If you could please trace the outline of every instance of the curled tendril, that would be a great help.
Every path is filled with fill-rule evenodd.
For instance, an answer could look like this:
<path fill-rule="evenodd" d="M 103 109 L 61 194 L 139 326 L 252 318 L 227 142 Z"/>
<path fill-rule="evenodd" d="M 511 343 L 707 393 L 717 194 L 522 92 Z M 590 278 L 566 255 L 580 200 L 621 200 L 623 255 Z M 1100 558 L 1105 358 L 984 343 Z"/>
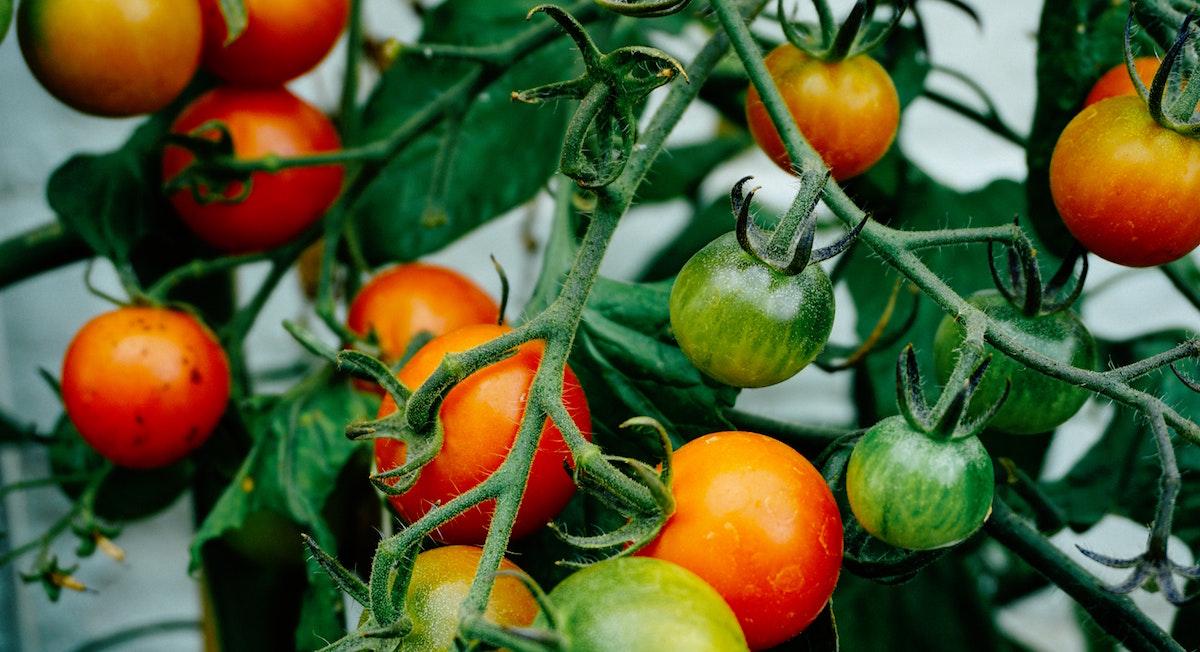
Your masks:
<path fill-rule="evenodd" d="M 584 188 L 600 188 L 613 182 L 622 172 L 633 151 L 637 136 L 636 110 L 651 91 L 679 77 L 687 78 L 685 69 L 678 61 L 658 49 L 639 46 L 623 47 L 607 53 L 601 52 L 581 24 L 562 8 L 552 5 L 538 5 L 528 14 L 546 13 L 572 38 L 579 50 L 585 66 L 583 75 L 575 79 L 553 83 L 513 93 L 512 100 L 528 103 L 539 103 L 556 99 L 573 99 L 581 102 L 566 129 L 560 163 L 560 170 Z"/>
<path fill-rule="evenodd" d="M 687 8 L 692 0 L 596 0 L 596 4 L 607 10 L 627 16 L 643 18 L 661 17 L 677 13 Z"/>
<path fill-rule="evenodd" d="M 164 191 L 169 195 L 181 190 L 188 190 L 196 202 L 202 205 L 216 203 L 236 204 L 246 200 L 252 189 L 252 178 L 249 172 L 233 171 L 221 165 L 220 161 L 234 157 L 234 145 L 231 133 L 225 123 L 213 120 L 202 124 L 186 134 L 170 134 L 167 138 L 167 145 L 181 147 L 189 151 L 195 158 L 184 169 L 164 183 Z"/>

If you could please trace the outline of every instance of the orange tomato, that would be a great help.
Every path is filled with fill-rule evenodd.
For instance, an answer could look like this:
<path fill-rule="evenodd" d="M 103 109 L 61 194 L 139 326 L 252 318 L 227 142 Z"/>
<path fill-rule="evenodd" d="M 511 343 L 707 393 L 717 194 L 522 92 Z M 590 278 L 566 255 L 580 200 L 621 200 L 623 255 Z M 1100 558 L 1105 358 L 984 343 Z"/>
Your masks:
<path fill-rule="evenodd" d="M 378 274 L 362 287 L 350 305 L 347 322 L 350 329 L 363 337 L 373 331 L 377 337 L 386 361 L 395 362 L 405 353 L 413 337 L 423 332 L 438 336 L 468 325 L 497 323 L 499 307 L 474 281 L 453 270 L 440 266 L 422 263 L 410 263 L 395 266 Z"/>
<path fill-rule="evenodd" d="M 788 42 L 772 50 L 765 59 L 765 64 L 800 130 L 831 170 L 834 180 L 844 180 L 865 172 L 887 152 L 897 133 L 900 109 L 897 91 L 887 71 L 868 55 L 858 55 L 839 62 L 827 63 L 810 57 Z M 751 133 L 762 150 L 785 171 L 792 171 L 790 158 L 756 89 L 751 84 L 746 99 L 746 114 Z"/>
<path fill-rule="evenodd" d="M 247 23 L 245 29 L 232 43 L 226 44 L 228 34 L 224 18 L 219 9 L 219 0 L 202 0 L 205 32 L 203 66 L 226 81 L 241 85 L 268 86 L 280 84 L 311 70 L 328 54 L 345 28 L 348 17 L 348 0 L 245 0 Z"/>
<path fill-rule="evenodd" d="M 1098 79 L 1085 100 L 1085 108 L 1107 98 L 1130 95 L 1138 95 L 1125 64 L 1121 63 L 1113 67 Z M 1148 87 L 1152 84 L 1153 79 L 1159 68 L 1160 62 L 1156 57 L 1139 57 L 1134 60 L 1135 68 L 1144 84 Z"/>
<path fill-rule="evenodd" d="M 23 0 L 18 9 L 18 36 L 23 54 L 33 74 L 52 95 L 75 109 L 100 116 L 121 117 L 158 111 L 175 99 L 191 80 L 199 65 L 202 41 L 202 20 L 197 0 Z"/>
<path fill-rule="evenodd" d="M 188 189 L 171 194 L 170 201 L 189 228 L 209 244 L 228 252 L 250 252 L 272 248 L 290 241 L 319 219 L 340 193 L 343 177 L 342 165 L 284 169 L 276 173 L 256 172 L 251 176 L 252 187 L 248 197 L 239 203 L 198 203 Z M 269 155 L 298 156 L 340 149 L 340 140 L 331 122 L 319 111 L 283 88 L 253 89 L 221 87 L 207 93 L 196 100 L 183 111 L 172 127 L 173 133 L 188 133 L 211 121 L 224 122 L 232 137 L 235 154 L 238 158 L 253 159 Z M 178 146 L 167 146 L 163 152 L 162 177 L 169 181 L 195 159 L 190 151 Z M 230 199 L 238 197 L 242 190 L 238 183 L 225 193 Z M 216 140 L 218 133 L 214 130 L 203 134 Z"/>
<path fill-rule="evenodd" d="M 444 434 L 443 448 L 434 460 L 424 467 L 416 484 L 404 494 L 389 499 L 403 518 L 412 523 L 437 504 L 444 503 L 485 480 L 499 467 L 515 442 L 528 394 L 545 346 L 537 340 L 518 347 L 516 354 L 469 376 L 446 395 L 439 412 Z M 513 530 L 513 538 L 519 538 L 543 526 L 562 510 L 576 489 L 572 479 L 563 466 L 570 454 L 559 430 L 547 418 L 531 468 L 524 496 Z M 416 388 L 432 374 L 447 353 L 462 352 L 488 342 L 511 330 L 505 326 L 485 324 L 468 326 L 431 340 L 404 365 L 397 376 L 406 387 Z M 467 511 L 439 527 L 432 536 L 443 543 L 483 543 L 489 527 L 495 501 L 489 501 Z M 571 369 L 565 369 L 563 400 L 577 426 L 589 438 L 590 418 L 584 393 Z M 381 472 L 396 468 L 405 461 L 405 444 L 394 439 L 375 440 L 376 467 Z M 388 396 L 380 407 L 380 418 L 396 411 L 395 403 Z"/>
<path fill-rule="evenodd" d="M 104 457 L 123 467 L 152 468 L 172 464 L 203 444 L 214 429 L 224 411 L 230 392 L 230 371 L 228 361 L 215 336 L 190 314 L 161 308 L 128 307 L 108 312 L 89 321 L 77 334 L 67 350 L 63 365 L 61 385 L 66 412 L 84 439 Z"/>
<path fill-rule="evenodd" d="M 729 604 L 737 616 L 751 649 L 766 649 L 792 639 L 814 620 L 831 596 L 838 578 L 842 559 L 842 521 L 834 498 L 820 473 L 800 454 L 781 442 L 757 433 L 736 431 L 709 434 L 684 445 L 673 454 L 671 488 L 677 508 L 655 540 L 637 554 L 677 563 L 708 581 Z"/>

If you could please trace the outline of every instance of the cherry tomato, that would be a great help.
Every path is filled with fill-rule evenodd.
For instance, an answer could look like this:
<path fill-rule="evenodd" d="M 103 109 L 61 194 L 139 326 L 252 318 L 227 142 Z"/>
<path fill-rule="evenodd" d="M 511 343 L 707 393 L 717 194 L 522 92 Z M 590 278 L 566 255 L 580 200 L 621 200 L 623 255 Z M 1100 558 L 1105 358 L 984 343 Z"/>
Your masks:
<path fill-rule="evenodd" d="M 166 106 L 179 95 L 194 75 L 199 65 L 202 40 L 202 20 L 197 0 L 23 0 L 18 8 L 17 29 L 22 52 L 33 74 L 52 95 L 75 109 L 100 116 L 121 117 L 153 112 Z"/>
<path fill-rule="evenodd" d="M 1136 96 L 1137 92 L 1129 75 L 1126 64 L 1122 63 L 1113 67 L 1098 79 L 1085 100 L 1085 107 L 1106 99 L 1113 97 L 1132 95 Z M 1159 68 L 1160 62 L 1156 57 L 1139 57 L 1134 60 L 1135 68 L 1144 84 L 1148 87 L 1152 84 L 1153 79 Z"/>
<path fill-rule="evenodd" d="M 424 551 L 417 556 L 406 600 L 406 608 L 413 623 L 413 630 L 402 641 L 399 651 L 430 652 L 437 650 L 452 650 L 459 624 L 459 609 L 467 596 L 482 555 L 482 549 L 474 546 L 447 546 Z M 539 608 L 528 588 L 515 577 L 500 577 L 495 580 L 485 613 L 487 620 L 494 624 L 511 627 L 523 627 L 531 625 L 538 614 Z M 508 559 L 504 559 L 499 567 L 503 570 L 516 571 L 522 570 Z"/>
<path fill-rule="evenodd" d="M 799 274 L 791 276 L 781 273 L 742 249 L 732 232 L 716 239 L 688 260 L 676 278 L 669 301 L 671 326 L 681 349 L 698 369 L 720 382 L 739 387 L 759 387 L 776 384 L 793 376 L 815 359 L 825 345 L 831 332 L 835 307 L 833 289 L 828 277 L 818 265 L 811 265 Z"/>
<path fill-rule="evenodd" d="M 230 394 L 230 371 L 228 361 L 215 336 L 192 316 L 182 312 L 158 308 L 128 307 L 109 312 L 92 319 L 78 332 L 66 352 L 62 373 L 62 394 L 67 413 L 85 440 L 102 455 L 118 465 L 137 468 L 163 467 L 182 458 L 205 442 L 223 413 Z"/>
<path fill-rule="evenodd" d="M 1055 205 L 1072 235 L 1090 251 L 1111 262 L 1133 267 L 1157 266 L 1178 259 L 1200 245 L 1200 203 L 1190 199 L 1200 196 L 1200 142 L 1164 128 L 1155 122 L 1140 97 L 1116 97 L 1083 109 L 1068 125 L 1056 144 L 1050 166 L 1050 186 Z"/>
<path fill-rule="evenodd" d="M 989 423 L 988 428 L 1015 434 L 1035 434 L 1053 430 L 1077 413 L 1090 395 L 1088 391 L 1031 369 L 1001 353 L 989 344 L 985 346 L 985 353 L 992 356 L 991 362 L 972 399 L 970 414 L 981 414 L 1002 397 L 1007 379 L 1011 383 L 1007 400 Z M 1073 366 L 1092 369 L 1097 365 L 1097 350 L 1094 338 L 1075 314 L 1068 310 L 1036 317 L 1027 317 L 995 290 L 986 290 L 968 297 L 968 302 L 1006 326 L 1028 348 Z M 935 365 L 940 383 L 944 384 L 949 380 L 965 335 L 964 327 L 947 315 L 939 325 L 934 339 Z"/>
<path fill-rule="evenodd" d="M 247 23 L 244 31 L 230 44 L 225 43 L 228 34 L 218 0 L 202 0 L 204 32 L 203 63 L 205 68 L 225 80 L 238 85 L 274 86 L 295 78 L 315 67 L 332 49 L 346 25 L 348 17 L 348 0 L 245 0 Z"/>
<path fill-rule="evenodd" d="M 551 591 L 549 598 L 558 617 L 559 631 L 567 640 L 567 648 L 574 652 L 656 652 L 666 649 L 694 652 L 730 652 L 747 650 L 746 641 L 730 608 L 716 591 L 693 573 L 675 564 L 656 559 L 635 557 L 611 559 L 593 564 L 569 576 Z M 536 625 L 547 626 L 546 616 L 540 615 Z"/>
<path fill-rule="evenodd" d="M 858 55 L 839 62 L 828 63 L 810 57 L 789 43 L 784 43 L 770 52 L 764 61 L 800 130 L 830 168 L 835 180 L 844 180 L 865 172 L 887 152 L 898 130 L 900 107 L 897 91 L 887 71 L 868 55 Z M 751 134 L 765 153 L 784 170 L 791 171 L 791 161 L 756 89 L 751 84 L 746 99 L 746 113 Z"/>
<path fill-rule="evenodd" d="M 414 337 L 423 331 L 435 337 L 472 324 L 497 323 L 499 307 L 474 281 L 450 269 L 424 263 L 410 263 L 395 266 L 377 275 L 361 288 L 350 305 L 347 325 L 354 332 L 364 336 L 373 331 L 377 336 L 386 362 L 399 361 Z"/>
<path fill-rule="evenodd" d="M 820 473 L 799 453 L 775 439 L 751 432 L 719 432 L 691 441 L 674 452 L 671 488 L 677 507 L 657 539 L 637 553 L 677 563 L 711 584 L 733 609 L 752 649 L 766 649 L 795 637 L 815 619 L 829 599 L 838 580 L 842 557 L 843 527 L 835 499 Z"/>
<path fill-rule="evenodd" d="M 407 493 L 389 499 L 402 517 L 411 522 L 421 517 L 435 504 L 444 503 L 486 479 L 501 464 L 515 441 L 530 387 L 542 355 L 543 343 L 531 342 L 519 347 L 515 355 L 472 374 L 448 393 L 440 409 L 444 438 L 442 449 L 435 459 L 422 469 L 419 480 Z M 560 512 L 573 494 L 576 486 L 563 465 L 570 453 L 558 429 L 547 418 L 533 462 L 523 500 L 513 530 L 514 539 L 535 531 Z M 416 388 L 432 374 L 447 353 L 466 351 L 510 331 L 508 327 L 490 324 L 468 326 L 431 340 L 409 360 L 396 375 L 406 387 Z M 438 528 L 432 536 L 443 543 L 483 543 L 489 527 L 495 501 L 490 501 L 461 514 Z M 562 397 L 577 426 L 588 436 L 590 419 L 585 396 L 573 372 L 567 367 Z M 375 443 L 376 466 L 380 473 L 400 466 L 405 458 L 405 445 L 397 440 L 379 439 Z M 395 412 L 395 404 L 388 396 L 380 407 L 379 417 Z"/>
<path fill-rule="evenodd" d="M 898 547 L 920 550 L 944 547 L 964 540 L 980 528 L 991 510 L 994 480 L 991 459 L 977 437 L 938 440 L 911 427 L 902 417 L 892 416 L 873 426 L 855 446 L 849 460 L 846 479 L 847 494 L 852 511 L 862 527 L 879 539 Z"/>
<path fill-rule="evenodd" d="M 292 239 L 320 218 L 338 196 L 343 178 L 343 167 L 335 165 L 286 169 L 275 173 L 255 172 L 251 179 L 252 187 L 248 197 L 239 203 L 220 202 L 200 204 L 186 188 L 171 195 L 171 202 L 185 223 L 202 239 L 220 249 L 230 252 L 250 252 L 276 247 Z M 211 121 L 220 121 L 229 128 L 237 157 L 251 160 L 269 155 L 298 156 L 340 149 L 340 140 L 331 122 L 319 111 L 283 88 L 249 89 L 222 87 L 206 93 L 187 107 L 172 126 L 173 133 L 188 133 Z M 168 181 L 194 160 L 192 154 L 182 147 L 169 146 L 164 150 L 162 166 L 163 179 Z M 243 192 L 238 183 L 225 193 L 232 200 Z M 218 133 L 215 129 L 202 134 L 217 139 Z"/>

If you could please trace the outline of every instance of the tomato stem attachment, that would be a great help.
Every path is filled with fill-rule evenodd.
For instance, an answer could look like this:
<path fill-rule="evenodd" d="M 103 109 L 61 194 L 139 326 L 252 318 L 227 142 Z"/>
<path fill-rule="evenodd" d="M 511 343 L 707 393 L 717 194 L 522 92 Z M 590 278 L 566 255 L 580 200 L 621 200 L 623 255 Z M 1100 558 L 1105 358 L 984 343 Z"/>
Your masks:
<path fill-rule="evenodd" d="M 1197 13 L 1190 13 L 1185 16 L 1173 43 L 1166 53 L 1148 89 L 1137 72 L 1132 45 L 1132 34 L 1134 26 L 1134 12 L 1132 8 L 1126 22 L 1124 37 L 1124 52 L 1126 66 L 1134 86 L 1138 93 L 1146 103 L 1152 118 L 1163 127 L 1189 137 L 1200 137 L 1200 123 L 1194 119 L 1200 97 L 1200 84 L 1189 83 L 1197 76 L 1197 65 L 1185 70 L 1188 44 L 1197 33 L 1196 26 Z"/>
<path fill-rule="evenodd" d="M 995 260 L 994 241 L 989 241 L 987 255 L 989 267 L 995 285 L 1001 294 L 1024 315 L 1031 318 L 1048 315 L 1068 309 L 1082 294 L 1089 267 L 1086 251 L 1077 244 L 1066 255 L 1055 273 L 1047 283 L 1043 284 L 1041 272 L 1037 262 L 1037 252 L 1024 234 L 1017 230 L 1018 236 L 1004 244 L 1007 264 L 1004 275 L 997 267 Z M 1082 259 L 1081 270 L 1070 291 L 1066 291 L 1067 284 L 1071 282 L 1076 263 Z"/>
<path fill-rule="evenodd" d="M 891 17 L 887 24 L 874 34 L 868 34 L 877 6 L 877 0 L 857 0 L 843 23 L 837 27 L 827 0 L 812 0 L 819 20 L 818 31 L 819 38 L 815 39 L 809 34 L 810 30 L 801 30 L 787 18 L 782 0 L 778 0 L 778 18 L 786 39 L 795 47 L 811 57 L 828 62 L 838 62 L 871 51 L 886 41 L 910 6 L 912 0 L 896 0 Z"/>

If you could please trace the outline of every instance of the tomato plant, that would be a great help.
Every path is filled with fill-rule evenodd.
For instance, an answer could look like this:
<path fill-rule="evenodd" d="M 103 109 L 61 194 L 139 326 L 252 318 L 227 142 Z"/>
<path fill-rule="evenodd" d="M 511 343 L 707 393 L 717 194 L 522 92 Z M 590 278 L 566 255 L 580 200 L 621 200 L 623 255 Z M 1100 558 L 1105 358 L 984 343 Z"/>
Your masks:
<path fill-rule="evenodd" d="M 448 268 L 424 263 L 410 263 L 396 266 L 378 273 L 360 289 L 350 304 L 347 323 L 351 330 L 364 337 L 372 333 L 377 339 L 385 360 L 398 361 L 408 350 L 412 339 L 423 332 L 433 338 L 469 325 L 498 323 L 499 309 L 491 297 L 470 279 Z"/>
<path fill-rule="evenodd" d="M 75 109 L 102 116 L 122 117 L 154 112 L 167 106 L 181 93 L 198 68 L 203 31 L 197 0 L 166 0 L 149 4 L 136 0 L 26 0 L 20 3 L 17 18 L 17 29 L 22 51 L 31 71 L 52 95 Z"/>
<path fill-rule="evenodd" d="M 1055 204 L 1071 234 L 1090 251 L 1115 263 L 1136 267 L 1154 266 L 1176 260 L 1200 245 L 1200 207 L 1190 202 L 1181 202 L 1176 199 L 1200 191 L 1200 141 L 1161 127 L 1151 116 L 1144 102 L 1138 97 L 1120 97 L 1089 106 L 1070 122 L 1057 142 L 1050 168 L 1050 182 Z"/>
<path fill-rule="evenodd" d="M 572 575 L 549 593 L 557 630 L 573 651 L 588 652 L 619 649 L 631 652 L 658 650 L 668 640 L 673 647 L 701 652 L 747 650 L 746 641 L 730 608 L 714 590 L 692 572 L 670 562 L 645 558 L 625 558 L 600 562 Z M 540 615 L 537 624 L 548 625 L 548 618 Z"/>
<path fill-rule="evenodd" d="M 772 50 L 765 61 L 775 83 L 779 86 L 794 121 L 832 172 L 834 179 L 843 180 L 862 174 L 878 161 L 887 152 L 897 133 L 900 109 L 897 91 L 888 73 L 869 55 L 861 54 L 845 60 L 831 63 L 812 58 L 788 42 Z M 764 152 L 780 167 L 790 171 L 792 163 L 756 89 L 752 86 L 746 96 L 746 115 L 752 135 Z"/>
<path fill-rule="evenodd" d="M 835 501 L 819 472 L 800 454 L 779 441 L 751 432 L 712 433 L 688 443 L 674 453 L 671 489 L 676 501 L 676 509 L 657 539 L 639 553 L 677 563 L 711 584 L 732 607 L 752 649 L 766 649 L 792 639 L 816 617 L 832 594 L 838 578 L 842 555 L 842 523 Z"/>
<path fill-rule="evenodd" d="M 204 27 L 203 66 L 224 80 L 238 85 L 273 86 L 295 78 L 315 67 L 332 49 L 346 25 L 348 13 L 348 0 L 308 0 L 300 2 L 280 2 L 273 0 L 244 0 L 246 17 L 244 30 L 231 40 L 220 5 L 222 0 L 201 0 Z"/>
<path fill-rule="evenodd" d="M 1026 367 L 989 346 L 985 349 L 994 359 L 976 393 L 978 404 L 991 405 L 1006 393 L 1006 382 L 1010 385 L 1005 403 L 990 422 L 990 428 L 1014 434 L 1030 434 L 1051 431 L 1077 413 L 1089 396 L 1086 390 Z M 970 295 L 968 302 L 1008 328 L 1023 345 L 1038 353 L 1078 368 L 1093 369 L 1098 364 L 1095 340 L 1077 316 L 1068 310 L 1046 315 L 1027 316 L 997 291 L 989 290 Z M 934 358 L 939 382 L 948 382 L 954 368 L 958 352 L 965 338 L 965 329 L 948 315 L 939 323 L 934 340 Z"/>
<path fill-rule="evenodd" d="M 322 166 L 283 170 L 272 173 L 254 172 L 248 183 L 235 182 L 214 201 L 198 201 L 194 193 L 181 189 L 170 196 L 172 205 L 191 230 L 204 241 L 225 251 L 246 252 L 276 247 L 294 238 L 321 217 L 340 192 L 344 172 L 340 166 Z M 251 89 L 220 87 L 205 94 L 184 109 L 172 126 L 172 133 L 193 134 L 217 141 L 221 134 L 213 121 L 219 121 L 229 133 L 235 156 L 246 159 L 268 156 L 293 156 L 332 151 L 340 148 L 340 140 L 330 121 L 314 107 L 281 88 Z M 169 146 L 163 152 L 162 177 L 168 181 L 185 169 L 195 158 L 182 147 Z M 244 193 L 244 200 L 235 202 Z"/>
<path fill-rule="evenodd" d="M 451 650 L 458 632 L 459 608 L 467 595 L 482 553 L 481 548 L 470 546 L 445 546 L 428 550 L 418 555 L 413 566 L 411 582 L 408 589 L 407 608 L 415 626 L 403 640 L 400 649 L 417 651 L 434 650 Z M 538 606 L 532 594 L 517 578 L 501 577 L 494 584 L 484 616 L 498 625 L 518 627 L 531 625 L 538 613 Z M 517 565 L 506 559 L 499 564 L 502 571 L 521 572 Z"/>
<path fill-rule="evenodd" d="M 439 414 L 445 438 L 437 457 L 425 467 L 415 485 L 405 493 L 391 498 L 391 503 L 406 520 L 415 521 L 435 505 L 448 500 L 488 477 L 502 462 L 515 441 L 530 387 L 542 356 L 542 347 L 533 342 L 522 345 L 514 355 L 468 376 L 446 395 Z M 543 526 L 565 506 L 576 488 L 563 465 L 570 456 L 556 425 L 545 423 L 530 469 L 521 509 L 513 527 L 513 536 L 522 537 Z M 448 354 L 459 353 L 494 339 L 510 330 L 506 327 L 493 324 L 466 326 L 432 340 L 418 351 L 396 375 L 406 386 L 415 388 L 428 378 Z M 437 528 L 433 536 L 443 543 L 482 543 L 488 531 L 492 509 L 476 506 Z M 567 367 L 561 397 L 575 424 L 586 434 L 590 429 L 590 419 L 585 395 L 573 373 Z M 375 445 L 376 467 L 382 472 L 399 466 L 405 461 L 406 445 L 395 440 L 379 439 Z M 395 403 L 388 396 L 379 410 L 382 417 L 396 411 Z"/>
<path fill-rule="evenodd" d="M 92 319 L 78 332 L 68 348 L 62 366 L 62 394 L 67 413 L 85 440 L 102 455 L 118 465 L 139 468 L 155 468 L 175 462 L 205 442 L 223 413 L 231 391 L 229 363 L 214 335 L 191 315 L 165 309 L 129 307 L 109 312 Z"/>

